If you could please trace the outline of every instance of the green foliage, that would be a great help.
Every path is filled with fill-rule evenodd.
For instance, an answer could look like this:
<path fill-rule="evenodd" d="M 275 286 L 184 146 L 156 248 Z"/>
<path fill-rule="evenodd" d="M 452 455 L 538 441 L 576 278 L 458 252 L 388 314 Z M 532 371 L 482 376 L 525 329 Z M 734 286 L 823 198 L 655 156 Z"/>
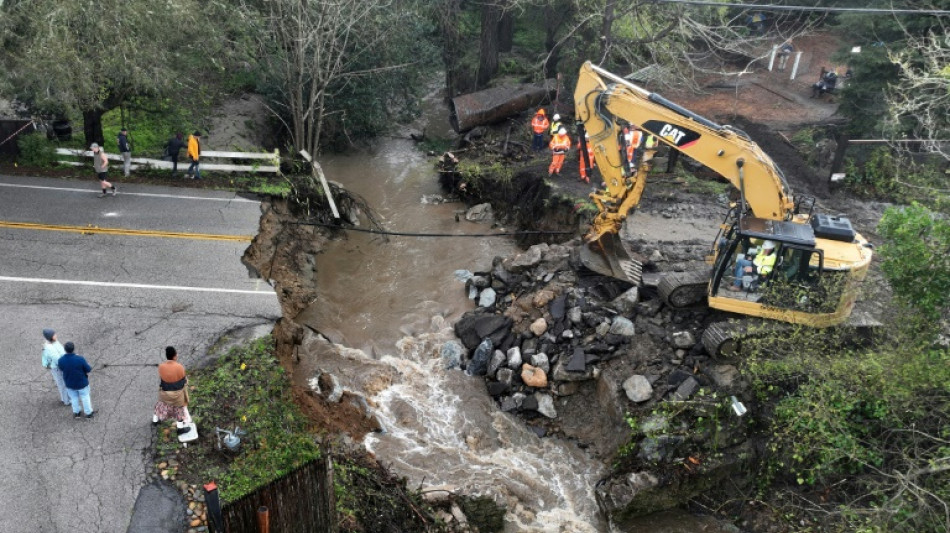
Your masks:
<path fill-rule="evenodd" d="M 895 292 L 897 299 L 931 319 L 937 318 L 947 308 L 950 298 L 950 222 L 917 204 L 902 208 L 888 208 L 877 228 L 886 242 L 880 249 L 882 269 Z"/>
<path fill-rule="evenodd" d="M 32 134 L 20 136 L 17 140 L 17 145 L 20 152 L 18 159 L 18 163 L 24 165 L 41 167 L 53 165 L 57 158 L 55 153 L 56 143 L 49 141 L 45 136 L 40 133 L 32 133 Z"/>
<path fill-rule="evenodd" d="M 160 158 L 169 139 L 177 132 L 183 133 L 183 138 L 187 140 L 187 135 L 198 128 L 194 122 L 191 113 L 174 100 L 133 98 L 127 107 L 118 108 L 102 115 L 103 133 L 107 152 L 117 152 L 117 136 L 123 125 L 128 128 L 134 157 L 143 157 Z"/>
<path fill-rule="evenodd" d="M 899 200 L 903 190 L 897 180 L 901 170 L 898 167 L 898 160 L 889 148 L 881 147 L 874 150 L 868 160 L 859 167 L 852 158 L 845 161 L 845 171 L 847 176 L 845 182 L 849 188 L 864 196 L 885 199 Z"/>
<path fill-rule="evenodd" d="M 215 427 L 230 428 L 236 425 L 247 431 L 240 452 L 225 464 L 220 463 L 221 453 L 214 448 L 213 438 L 205 437 L 199 444 L 184 451 L 191 459 L 180 461 L 191 469 L 181 475 L 201 481 L 217 480 L 223 501 L 232 501 L 320 455 L 320 450 L 309 430 L 309 422 L 293 401 L 286 375 L 273 354 L 273 339 L 265 337 L 246 346 L 234 349 L 220 358 L 214 366 L 190 371 L 191 411 L 195 420 L 206 432 Z"/>
<path fill-rule="evenodd" d="M 513 177 L 513 171 L 511 167 L 499 161 L 494 162 L 489 165 L 483 165 L 476 162 L 466 160 L 462 160 L 459 164 L 457 171 L 466 185 L 466 189 L 471 193 L 477 196 L 482 196 L 481 190 L 492 189 L 499 187 L 510 187 Z"/>

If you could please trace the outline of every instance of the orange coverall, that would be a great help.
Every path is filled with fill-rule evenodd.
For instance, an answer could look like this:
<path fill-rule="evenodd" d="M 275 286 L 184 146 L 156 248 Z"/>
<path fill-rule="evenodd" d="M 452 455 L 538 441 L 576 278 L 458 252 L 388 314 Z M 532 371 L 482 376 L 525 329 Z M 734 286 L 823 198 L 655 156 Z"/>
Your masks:
<path fill-rule="evenodd" d="M 571 140 L 567 134 L 557 134 L 552 137 L 549 146 L 553 154 L 551 163 L 549 167 L 549 175 L 554 174 L 559 174 L 564 161 L 565 155 L 570 148 L 571 144 Z"/>

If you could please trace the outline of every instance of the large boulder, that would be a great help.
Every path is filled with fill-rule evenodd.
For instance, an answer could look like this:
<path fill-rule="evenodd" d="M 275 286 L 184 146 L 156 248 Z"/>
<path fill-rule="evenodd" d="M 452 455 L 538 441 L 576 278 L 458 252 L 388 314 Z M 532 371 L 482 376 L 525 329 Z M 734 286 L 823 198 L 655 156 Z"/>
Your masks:
<path fill-rule="evenodd" d="M 455 324 L 454 329 L 456 334 L 468 350 L 472 350 L 480 344 L 485 337 L 491 338 L 494 346 L 501 346 L 510 332 L 513 323 L 511 319 L 500 315 L 468 313 Z"/>
<path fill-rule="evenodd" d="M 548 244 L 541 244 L 532 246 L 524 252 L 513 257 L 505 259 L 503 263 L 506 269 L 511 272 L 518 273 L 522 273 L 535 267 L 541 262 L 543 252 L 547 250 Z"/>
<path fill-rule="evenodd" d="M 492 207 L 490 203 L 481 203 L 483 204 L 478 204 L 468 209 L 465 215 L 466 220 L 473 222 L 491 222 L 494 218 Z"/>

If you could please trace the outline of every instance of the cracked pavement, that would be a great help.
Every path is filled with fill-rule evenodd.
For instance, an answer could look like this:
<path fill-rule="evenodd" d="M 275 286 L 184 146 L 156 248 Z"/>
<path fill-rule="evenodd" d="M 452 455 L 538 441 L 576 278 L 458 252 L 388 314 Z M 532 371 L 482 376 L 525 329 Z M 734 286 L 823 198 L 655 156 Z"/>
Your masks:
<path fill-rule="evenodd" d="M 186 368 L 195 368 L 221 334 L 232 329 L 271 323 L 279 318 L 280 308 L 271 288 L 260 280 L 251 279 L 239 259 L 248 243 L 75 233 L 0 228 L 0 315 L 5 318 L 0 350 L 7 364 L 0 381 L 0 423 L 5 430 L 0 437 L 0 496 L 6 505 L 0 516 L 0 531 L 42 533 L 160 531 L 151 527 L 129 529 L 133 507 L 146 482 L 152 460 L 149 450 L 154 433 L 150 421 L 158 390 L 155 366 L 113 366 L 161 363 L 166 345 L 175 345 Z M 7 221 L 237 235 L 255 235 L 260 213 L 259 203 L 238 199 L 233 193 L 119 183 L 118 197 L 97 198 L 96 182 L 0 176 L 0 219 Z M 43 328 L 55 329 L 61 342 L 73 341 L 94 369 L 90 376 L 92 403 L 97 413 L 95 419 L 73 419 L 70 407 L 61 406 L 52 378 L 40 364 Z M 155 285 L 259 292 L 263 294 L 156 289 Z M 162 491 L 151 485 L 141 495 L 157 494 L 167 505 L 156 505 L 156 513 L 173 511 Z M 182 531 L 182 523 L 173 516 L 164 531 Z M 48 280 L 106 283 L 102 285 L 52 283 Z"/>

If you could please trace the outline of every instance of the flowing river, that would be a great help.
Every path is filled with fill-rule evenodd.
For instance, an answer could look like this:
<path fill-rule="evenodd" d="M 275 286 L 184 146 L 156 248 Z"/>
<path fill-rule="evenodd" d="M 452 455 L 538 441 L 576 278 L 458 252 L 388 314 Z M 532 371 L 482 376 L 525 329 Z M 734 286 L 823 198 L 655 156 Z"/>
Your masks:
<path fill-rule="evenodd" d="M 450 324 L 474 306 L 454 274 L 457 269 L 489 270 L 493 256 L 516 252 L 515 242 L 506 237 L 455 238 L 380 236 L 350 231 L 346 239 L 333 240 L 317 258 L 318 300 L 295 319 L 322 332 L 335 343 L 357 348 L 397 378 L 369 398 L 385 432 L 368 434 L 363 444 L 414 487 L 448 485 L 470 495 L 488 495 L 507 507 L 506 531 L 571 532 L 596 532 L 608 530 L 597 509 L 593 490 L 597 481 L 606 473 L 605 467 L 571 442 L 555 438 L 539 438 L 514 416 L 501 412 L 486 392 L 482 377 L 470 377 L 458 370 L 444 370 L 437 351 L 443 343 L 454 338 Z M 491 233 L 491 225 L 456 221 L 463 204 L 431 202 L 433 195 L 441 195 L 433 162 L 408 139 L 380 139 L 375 149 L 361 154 L 320 158 L 326 176 L 364 197 L 378 212 L 387 230 L 420 233 Z M 433 137 L 449 137 L 446 111 L 435 96 L 429 98 L 426 118 L 415 127 Z M 677 515 L 665 523 L 645 522 L 642 531 L 696 531 L 681 528 L 691 517 Z"/>

